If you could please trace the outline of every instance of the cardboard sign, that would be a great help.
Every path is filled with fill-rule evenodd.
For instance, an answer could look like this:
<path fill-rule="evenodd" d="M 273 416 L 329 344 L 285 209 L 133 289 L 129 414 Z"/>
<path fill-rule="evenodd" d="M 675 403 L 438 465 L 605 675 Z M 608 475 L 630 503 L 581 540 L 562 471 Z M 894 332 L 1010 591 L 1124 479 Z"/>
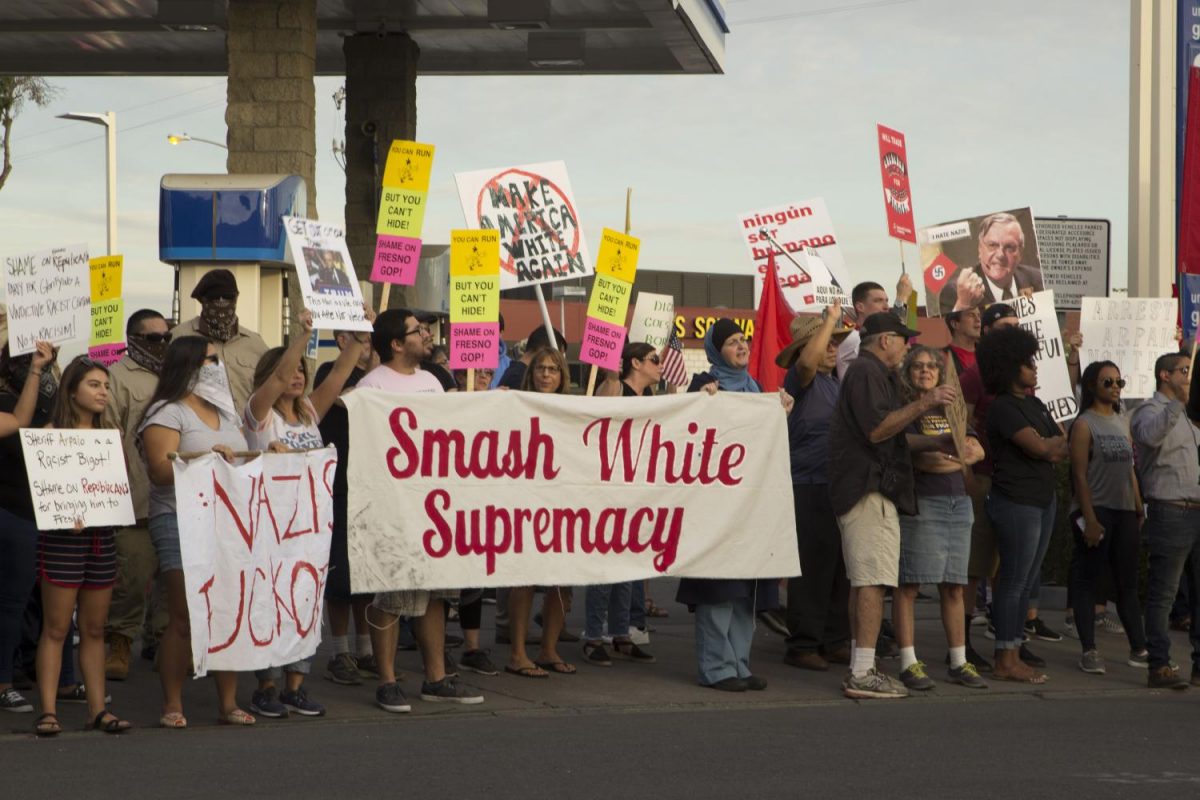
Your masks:
<path fill-rule="evenodd" d="M 1117 364 L 1127 384 L 1121 395 L 1125 399 L 1153 397 L 1156 383 L 1153 368 L 1157 357 L 1180 349 L 1176 340 L 1177 301 L 1169 298 L 1084 298 L 1081 302 L 1080 329 L 1083 339 L 1081 362 L 1084 366 L 1096 360 L 1110 360 Z"/>
<path fill-rule="evenodd" d="M 73 529 L 77 520 L 82 520 L 84 527 L 127 526 L 135 524 L 135 518 L 120 431 L 113 429 L 78 430 L 69 429 L 22 428 L 20 438 L 37 524 L 40 530 Z"/>
<path fill-rule="evenodd" d="M 455 179 L 467 227 L 498 230 L 501 246 L 501 290 L 586 276 L 594 273 L 564 162 L 558 161 L 515 167 L 497 168 L 456 174 Z"/>
<path fill-rule="evenodd" d="M 110 366 L 120 360 L 124 355 L 126 351 L 126 344 L 122 342 L 115 343 L 89 346 L 88 351 L 88 357 L 106 366 Z"/>
<path fill-rule="evenodd" d="M 604 274 L 596 274 L 594 281 L 587 311 L 588 316 L 614 325 L 624 327 L 630 298 L 632 294 L 632 283 L 612 278 Z"/>
<path fill-rule="evenodd" d="M 343 228 L 297 217 L 283 217 L 290 249 L 305 304 L 311 312 L 314 329 L 354 330 L 371 331 L 373 326 L 365 318 L 362 296 L 348 250 Z"/>
<path fill-rule="evenodd" d="M 666 346 L 675 323 L 674 306 L 674 299 L 672 295 L 638 292 L 628 334 L 628 342 L 644 342 L 650 344 L 659 350 Z"/>
<path fill-rule="evenodd" d="M 763 500 L 785 498 L 791 489 L 786 418 L 775 396 L 721 392 L 715 397 L 684 394 L 650 398 L 606 398 L 515 392 L 398 395 L 360 388 L 344 397 L 349 411 L 348 545 L 353 593 L 466 586 L 593 585 L 664 576 L 720 578 L 776 578 L 800 573 L 792 503 Z"/>
<path fill-rule="evenodd" d="M 812 199 L 748 212 L 737 217 L 755 272 L 755 304 L 757 308 L 772 244 L 760 233 L 764 231 L 783 249 L 776 249 L 776 263 L 780 288 L 790 308 L 797 313 L 814 313 L 824 309 L 836 295 L 849 307 L 849 294 L 853 286 L 834 232 L 831 219 L 822 198 Z M 798 262 L 799 267 L 784 255 L 784 251 Z"/>
<path fill-rule="evenodd" d="M 91 303 L 91 327 L 89 345 L 111 344 L 123 342 L 124 338 L 124 300 L 119 298 Z"/>
<path fill-rule="evenodd" d="M 212 670 L 248 671 L 284 665 L 312 656 L 319 643 L 333 522 L 332 482 L 337 462 L 336 450 L 329 448 L 303 453 L 267 454 L 241 466 L 231 466 L 215 453 L 173 465 L 194 667 L 197 678 Z"/>
<path fill-rule="evenodd" d="M 910 187 L 905 138 L 902 133 L 879 124 L 877 132 L 885 208 L 890 237 L 916 244 L 916 236 Z"/>
<path fill-rule="evenodd" d="M 377 238 L 370 281 L 374 282 L 407 285 L 415 285 L 422 244 L 420 239 L 379 234 Z"/>
<path fill-rule="evenodd" d="M 498 321 L 484 323 L 449 323 L 450 346 L 449 367 L 455 369 L 496 368 L 499 361 L 499 352 L 495 344 L 500 332 Z"/>
<path fill-rule="evenodd" d="M 378 235 L 370 280 L 376 282 L 414 286 L 421 250 L 421 238 L 435 147 L 431 145 L 404 140 L 394 140 L 390 146 L 383 175 L 376 231 Z"/>
<path fill-rule="evenodd" d="M 402 188 L 424 193 L 428 191 L 435 149 L 434 145 L 404 140 L 394 140 L 391 144 L 385 165 L 382 186 Z"/>
<path fill-rule="evenodd" d="M 450 284 L 449 308 L 451 333 L 449 357 L 449 366 L 454 369 L 495 368 L 500 357 L 494 343 L 499 332 L 500 240 L 496 230 L 452 230 L 449 262 Z"/>
<path fill-rule="evenodd" d="M 123 255 L 94 257 L 89 260 L 90 284 L 90 294 L 93 303 L 116 299 L 122 295 Z"/>
<path fill-rule="evenodd" d="M 423 227 L 427 195 L 423 192 L 385 186 L 382 190 L 376 234 L 413 238 L 419 238 Z"/>
<path fill-rule="evenodd" d="M 632 284 L 635 278 L 640 245 L 640 239 L 604 227 L 602 231 L 601 243 L 597 259 L 596 272 Z"/>
<path fill-rule="evenodd" d="M 585 319 L 585 325 L 580 347 L 580 361 L 608 370 L 619 372 L 621 368 L 621 358 L 626 338 L 626 328 L 589 316 Z"/>
<path fill-rule="evenodd" d="M 4 276 L 7 298 L 10 354 L 16 356 L 34 352 L 36 341 L 43 340 L 54 344 L 87 339 L 90 332 L 90 311 L 91 295 L 89 259 L 86 245 L 81 244 L 7 257 L 4 261 Z"/>
<path fill-rule="evenodd" d="M 1036 358 L 1038 370 L 1038 385 L 1035 389 L 1035 393 L 1056 421 L 1062 422 L 1076 416 L 1078 412 L 1078 403 L 1070 381 L 1064 345 L 1059 326 L 1055 303 L 1055 294 L 1051 291 L 1036 292 L 1030 297 L 1020 296 L 1010 303 L 1017 312 L 1020 326 L 1032 332 L 1038 338 L 1039 348 Z"/>

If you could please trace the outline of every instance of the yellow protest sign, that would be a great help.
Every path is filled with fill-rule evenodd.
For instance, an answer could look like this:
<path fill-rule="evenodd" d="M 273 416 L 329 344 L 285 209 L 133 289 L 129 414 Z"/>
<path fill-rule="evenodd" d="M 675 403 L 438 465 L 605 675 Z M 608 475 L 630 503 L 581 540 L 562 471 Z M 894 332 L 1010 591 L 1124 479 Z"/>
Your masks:
<path fill-rule="evenodd" d="M 450 283 L 449 313 L 452 322 L 487 322 L 496 321 L 499 317 L 499 274 L 486 277 L 463 277 L 451 276 Z"/>
<path fill-rule="evenodd" d="M 124 302 L 122 298 L 117 298 L 93 303 L 91 307 L 91 332 L 89 344 L 94 345 L 106 344 L 119 342 L 123 340 Z"/>
<path fill-rule="evenodd" d="M 596 273 L 602 273 L 632 284 L 634 280 L 640 245 L 640 239 L 606 228 L 602 232 L 602 238 L 595 269 Z"/>
<path fill-rule="evenodd" d="M 415 238 L 419 238 L 423 225 L 426 203 L 426 192 L 386 187 L 382 190 L 377 225 L 377 234 Z"/>
<path fill-rule="evenodd" d="M 499 261 L 500 257 L 499 234 L 498 230 L 451 230 L 450 263 L 450 276 L 482 276 L 499 275 L 500 269 Z"/>
<path fill-rule="evenodd" d="M 404 140 L 394 140 L 391 144 L 385 165 L 383 180 L 383 186 L 409 189 L 424 193 L 428 191 L 435 146 Z"/>
<path fill-rule="evenodd" d="M 587 312 L 587 316 L 621 327 L 625 326 L 625 319 L 632 291 L 632 284 L 598 272 L 595 277 Z"/>
<path fill-rule="evenodd" d="M 89 259 L 90 285 L 91 299 L 93 303 L 117 298 L 122 295 L 123 255 L 113 255 L 93 258 Z"/>

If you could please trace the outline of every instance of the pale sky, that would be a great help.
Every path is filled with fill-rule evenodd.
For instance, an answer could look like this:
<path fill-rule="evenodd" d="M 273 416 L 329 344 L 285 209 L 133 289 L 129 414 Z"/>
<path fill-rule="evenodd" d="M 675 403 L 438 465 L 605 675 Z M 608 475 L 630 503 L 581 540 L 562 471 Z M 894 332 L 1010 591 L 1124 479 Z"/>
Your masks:
<path fill-rule="evenodd" d="M 437 146 L 424 232 L 426 242 L 446 243 L 449 229 L 464 225 L 452 178 L 459 171 L 555 160 L 566 161 L 590 249 L 595 253 L 601 228 L 623 225 L 625 186 L 633 186 L 633 231 L 643 242 L 639 268 L 749 274 L 752 268 L 735 219 L 742 211 L 824 196 L 853 278 L 894 286 L 899 273 L 897 244 L 887 236 L 874 127 L 878 121 L 905 133 L 917 226 L 1027 205 L 1039 216 L 1097 217 L 1112 220 L 1112 286 L 1125 287 L 1128 193 L 1129 0 L 1010 0 L 1002 4 L 948 0 L 725 0 L 730 23 L 724 75 L 628 77 L 432 77 L 417 80 L 417 139 Z M 102 128 L 54 118 L 67 111 L 118 112 L 118 247 L 126 257 L 126 312 L 148 305 L 168 313 L 173 268 L 158 261 L 158 185 L 163 173 L 225 171 L 225 151 L 199 142 L 170 146 L 166 134 L 179 131 L 224 142 L 224 78 L 54 78 L 62 93 L 47 109 L 27 108 L 14 126 L 14 171 L 0 194 L 4 256 L 85 241 L 94 256 L 105 250 L 105 172 Z M 342 221 L 345 183 L 329 147 L 344 125 L 331 97 L 342 81 L 317 79 L 317 207 L 322 221 Z M 906 251 L 910 269 L 918 260 L 915 246 Z"/>

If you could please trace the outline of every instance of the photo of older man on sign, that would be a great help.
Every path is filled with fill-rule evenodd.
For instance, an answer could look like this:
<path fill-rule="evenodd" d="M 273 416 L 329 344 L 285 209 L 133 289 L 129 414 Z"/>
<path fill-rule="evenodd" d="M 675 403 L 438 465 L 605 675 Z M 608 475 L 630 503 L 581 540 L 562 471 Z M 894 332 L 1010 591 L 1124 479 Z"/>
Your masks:
<path fill-rule="evenodd" d="M 1043 279 L 1032 214 L 1028 207 L 922 228 L 919 239 L 928 297 L 938 297 L 937 310 L 930 309 L 930 313 L 941 314 L 1013 299 L 1017 296 L 1043 290 Z"/>

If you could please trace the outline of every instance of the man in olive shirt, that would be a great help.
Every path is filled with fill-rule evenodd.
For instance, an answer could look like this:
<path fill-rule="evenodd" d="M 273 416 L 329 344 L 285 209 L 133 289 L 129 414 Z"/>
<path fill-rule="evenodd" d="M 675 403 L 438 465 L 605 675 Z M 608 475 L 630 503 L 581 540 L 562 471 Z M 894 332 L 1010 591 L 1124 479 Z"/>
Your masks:
<path fill-rule="evenodd" d="M 172 335 L 163 316 L 156 310 L 142 309 L 129 316 L 126 328 L 127 354 L 109 369 L 109 401 L 103 416 L 104 425 L 121 431 L 135 517 L 134 526 L 118 530 L 115 537 L 117 561 L 117 581 L 114 587 L 106 628 L 109 651 L 105 666 L 107 679 L 126 680 L 130 669 L 132 641 L 142 629 L 146 613 L 147 588 L 157 571 L 157 556 L 147 528 L 149 482 L 144 461 L 137 447 L 136 429 L 157 384 L 162 361 Z M 155 644 L 166 623 L 166 611 L 160 593 L 154 592 L 157 601 L 145 626 L 144 647 Z"/>
<path fill-rule="evenodd" d="M 228 269 L 216 269 L 204 274 L 190 296 L 201 303 L 200 316 L 180 323 L 173 331 L 175 338 L 198 335 L 207 337 L 213 342 L 220 360 L 225 367 L 236 412 L 241 414 L 253 390 L 253 376 L 259 360 L 268 348 L 260 335 L 239 325 L 236 313 L 236 306 L 239 293 L 234 275 Z"/>

